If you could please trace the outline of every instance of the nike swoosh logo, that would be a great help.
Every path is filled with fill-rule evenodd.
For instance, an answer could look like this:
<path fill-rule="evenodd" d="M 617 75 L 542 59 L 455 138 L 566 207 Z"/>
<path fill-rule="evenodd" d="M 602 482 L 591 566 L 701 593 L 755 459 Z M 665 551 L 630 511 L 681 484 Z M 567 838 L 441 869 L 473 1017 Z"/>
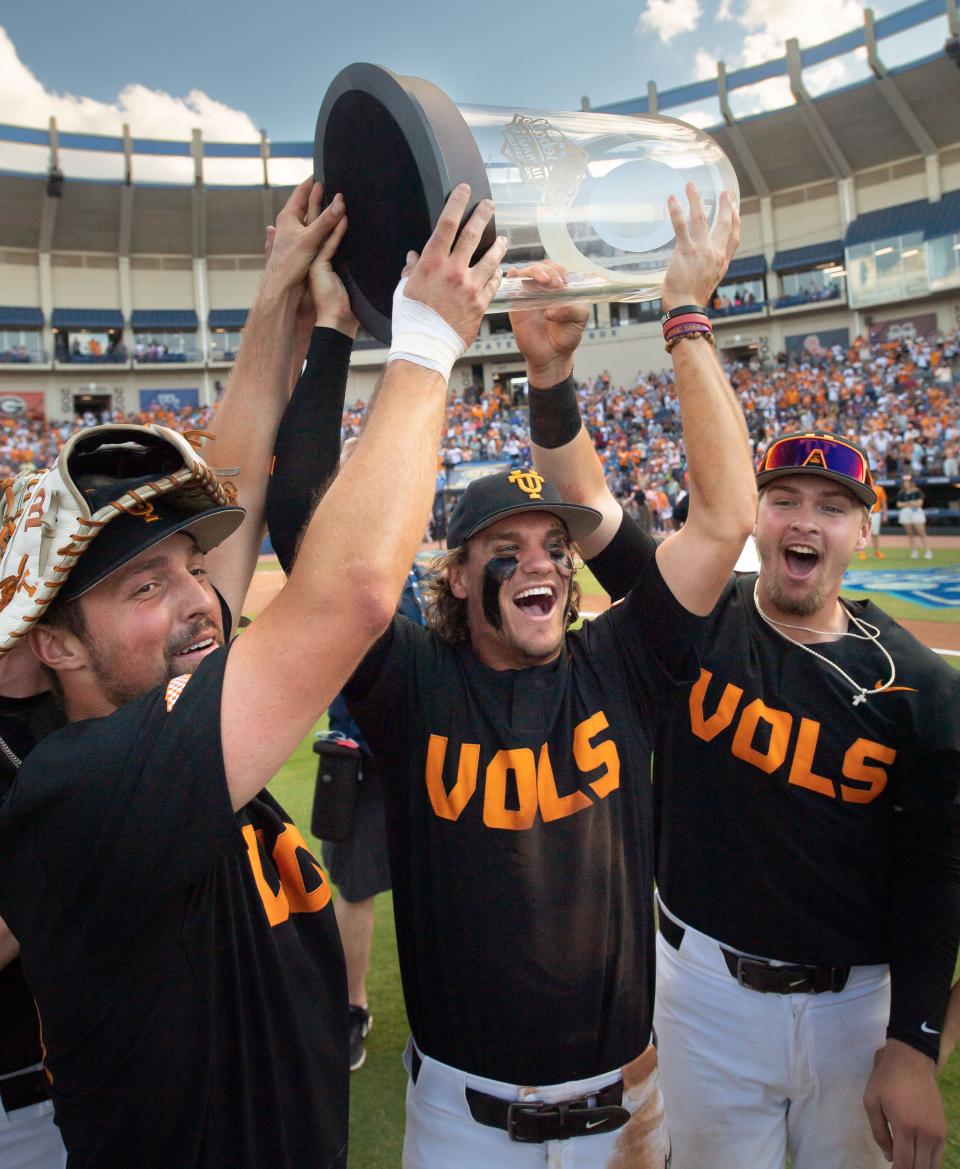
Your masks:
<path fill-rule="evenodd" d="M 803 979 L 796 980 L 790 983 L 789 986 L 792 987 L 798 986 L 803 984 L 807 981 L 804 977 Z"/>
<path fill-rule="evenodd" d="M 585 1126 L 585 1130 L 588 1131 L 607 1122 L 604 1118 L 600 1120 L 590 1121 L 586 1122 Z"/>
<path fill-rule="evenodd" d="M 883 684 L 879 678 L 874 687 L 874 691 L 877 692 L 887 693 L 896 691 L 915 692 L 919 692 L 914 688 L 896 685 L 886 687 L 886 689 L 881 691 Z"/>
<path fill-rule="evenodd" d="M 921 1025 L 920 1030 L 926 1034 L 935 1035 L 939 1035 L 940 1031 L 930 1028 L 925 1021 Z"/>

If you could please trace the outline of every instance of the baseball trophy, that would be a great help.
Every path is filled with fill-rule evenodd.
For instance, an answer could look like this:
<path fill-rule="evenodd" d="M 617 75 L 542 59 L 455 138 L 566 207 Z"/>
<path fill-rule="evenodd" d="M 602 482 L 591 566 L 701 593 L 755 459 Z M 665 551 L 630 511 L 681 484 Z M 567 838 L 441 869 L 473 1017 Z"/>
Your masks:
<path fill-rule="evenodd" d="M 516 276 L 505 278 L 488 311 L 500 312 L 560 301 L 639 301 L 657 298 L 675 239 L 666 204 L 671 193 L 684 200 L 684 185 L 690 180 L 698 186 L 712 228 L 723 189 L 739 194 L 734 168 L 716 142 L 700 129 L 671 118 L 455 105 L 438 87 L 423 79 L 398 75 L 378 65 L 359 63 L 344 68 L 330 84 L 318 116 L 314 148 L 314 175 L 325 184 L 325 199 L 342 192 L 351 224 L 335 261 L 358 319 L 375 338 L 388 345 L 393 290 L 409 249 L 422 250 L 454 185 L 470 183 L 472 207 L 483 198 L 493 198 L 497 209 L 478 250 L 483 251 L 499 233 L 508 239 L 504 270 L 546 258 L 559 262 L 569 273 L 565 287 L 545 291 Z"/>

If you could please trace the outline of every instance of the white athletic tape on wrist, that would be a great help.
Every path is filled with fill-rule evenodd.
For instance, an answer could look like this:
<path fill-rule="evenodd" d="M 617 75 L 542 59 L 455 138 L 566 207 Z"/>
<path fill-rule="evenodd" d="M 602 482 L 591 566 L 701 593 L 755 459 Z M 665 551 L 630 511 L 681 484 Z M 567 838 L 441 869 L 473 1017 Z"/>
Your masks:
<path fill-rule="evenodd" d="M 454 363 L 466 351 L 466 345 L 458 333 L 433 309 L 422 302 L 407 297 L 404 291 L 407 281 L 405 276 L 399 283 L 393 296 L 392 342 L 387 361 L 406 360 L 437 372 L 448 381 Z"/>

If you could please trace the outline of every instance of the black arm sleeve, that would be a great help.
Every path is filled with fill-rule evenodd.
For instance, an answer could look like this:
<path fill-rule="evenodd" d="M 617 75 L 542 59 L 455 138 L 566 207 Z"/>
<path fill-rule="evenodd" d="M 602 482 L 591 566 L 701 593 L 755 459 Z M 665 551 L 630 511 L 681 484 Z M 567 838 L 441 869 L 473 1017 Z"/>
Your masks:
<path fill-rule="evenodd" d="M 957 955 L 960 920 L 960 835 L 956 810 L 936 825 L 924 823 L 901 810 L 896 827 L 890 953 L 891 987 L 891 1009 L 887 1034 L 937 1059 L 942 1025 Z"/>
<path fill-rule="evenodd" d="M 655 541 L 645 533 L 624 513 L 620 526 L 608 545 L 601 553 L 586 562 L 601 586 L 613 601 L 621 600 L 633 586 L 649 561 L 651 544 L 655 547 Z"/>
<path fill-rule="evenodd" d="M 331 328 L 314 328 L 305 365 L 280 425 L 275 445 L 273 466 L 266 497 L 266 518 L 271 541 L 285 572 L 289 573 L 295 557 L 298 539 L 311 514 L 318 495 L 335 473 L 338 464 L 343 411 L 352 338 Z"/>

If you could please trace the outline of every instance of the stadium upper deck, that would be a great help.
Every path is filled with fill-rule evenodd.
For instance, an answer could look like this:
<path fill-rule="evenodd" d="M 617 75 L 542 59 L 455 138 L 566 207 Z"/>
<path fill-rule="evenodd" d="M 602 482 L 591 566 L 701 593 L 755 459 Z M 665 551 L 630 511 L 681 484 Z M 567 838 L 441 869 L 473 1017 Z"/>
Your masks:
<path fill-rule="evenodd" d="M 785 349 L 842 343 L 867 330 L 883 335 L 930 333 L 960 324 L 960 25 L 956 0 L 925 0 L 876 22 L 867 10 L 863 26 L 819 46 L 786 45 L 783 56 L 753 67 L 663 92 L 650 83 L 646 96 L 603 108 L 614 113 L 672 112 L 704 99 L 716 100 L 723 122 L 710 129 L 736 166 L 742 197 L 742 247 L 713 303 L 718 342 L 728 353 L 767 357 Z M 159 400 L 170 409 L 212 401 L 234 358 L 262 259 L 263 235 L 294 182 L 310 172 L 310 143 L 255 143 L 171 142 L 65 133 L 52 122 L 47 130 L 0 126 L 0 411 L 41 410 L 50 418 L 105 406 L 134 411 Z M 653 304 L 597 305 L 580 362 L 584 373 L 608 369 L 614 383 L 632 384 L 638 369 L 661 368 L 665 362 Z M 453 386 L 508 384 L 523 368 L 505 317 L 492 316 L 454 374 Z M 867 54 L 869 79 L 813 98 L 805 85 L 805 72 L 856 49 Z M 743 119 L 733 115 L 732 94 L 773 77 L 786 79 L 792 99 L 786 107 Z M 883 41 L 908 29 L 920 29 L 931 52 L 920 60 L 889 70 L 882 59 Z M 360 341 L 352 367 L 350 397 L 366 398 L 383 358 L 383 349 L 370 339 Z"/>

